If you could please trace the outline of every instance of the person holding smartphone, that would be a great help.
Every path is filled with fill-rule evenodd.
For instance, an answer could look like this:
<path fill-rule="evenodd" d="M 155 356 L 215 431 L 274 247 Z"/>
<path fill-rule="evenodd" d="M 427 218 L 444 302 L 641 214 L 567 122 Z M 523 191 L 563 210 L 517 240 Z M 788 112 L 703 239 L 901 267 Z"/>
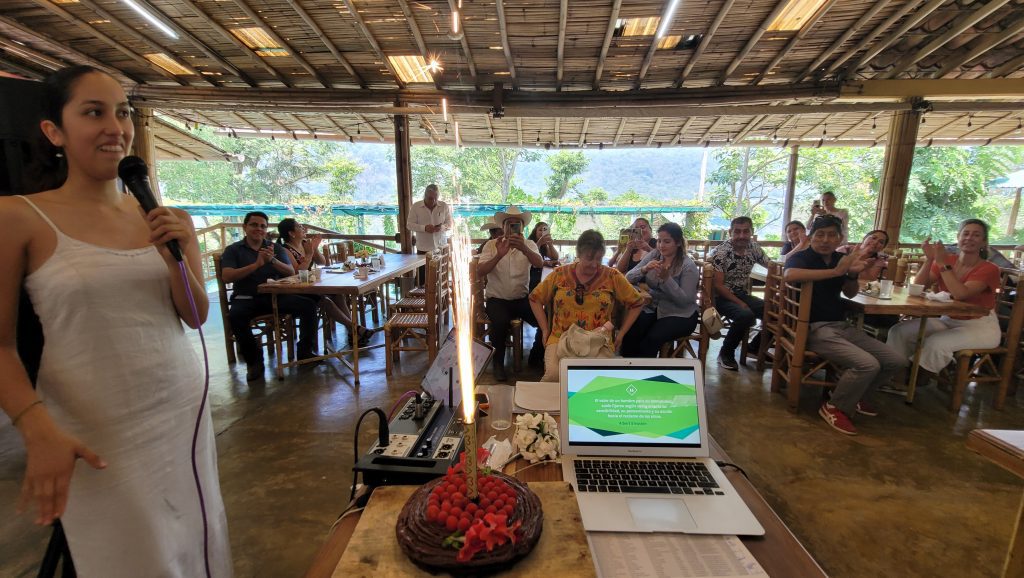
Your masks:
<path fill-rule="evenodd" d="M 844 239 L 848 239 L 849 227 L 849 211 L 836 206 L 837 196 L 831 191 L 826 191 L 821 194 L 820 199 L 815 200 L 812 206 L 810 218 L 807 223 L 812 223 L 816 217 L 826 215 L 831 215 L 839 218 L 842 224 L 842 234 Z"/>
<path fill-rule="evenodd" d="M 637 265 L 649 252 L 655 248 L 657 243 L 653 235 L 650 223 L 646 218 L 638 217 L 633 223 L 628 233 L 629 240 L 624 247 L 618 247 L 608 263 L 624 274 Z"/>
<path fill-rule="evenodd" d="M 504 232 L 503 236 L 487 242 L 479 256 L 478 275 L 486 276 L 485 297 L 485 307 L 489 321 L 488 328 L 494 352 L 493 357 L 493 374 L 498 381 L 504 381 L 508 379 L 504 363 L 508 335 L 513 319 L 520 319 L 536 327 L 537 323 L 528 300 L 531 267 L 543 267 L 543 260 L 536 244 L 523 236 L 522 231 L 531 218 L 531 214 L 511 205 L 504 211 L 499 211 L 495 216 L 495 223 L 500 225 Z M 539 365 L 543 360 L 544 345 L 541 339 L 536 339 L 528 359 L 532 365 Z"/>

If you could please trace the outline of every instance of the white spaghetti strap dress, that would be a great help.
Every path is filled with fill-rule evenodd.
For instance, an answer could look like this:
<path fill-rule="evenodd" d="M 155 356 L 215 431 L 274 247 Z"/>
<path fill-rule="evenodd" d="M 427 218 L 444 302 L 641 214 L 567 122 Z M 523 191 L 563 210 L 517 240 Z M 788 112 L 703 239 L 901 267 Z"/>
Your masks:
<path fill-rule="evenodd" d="M 95 470 L 79 459 L 71 480 L 67 510 L 61 518 L 78 575 L 82 578 L 201 578 L 205 576 L 203 517 L 191 464 L 192 437 L 203 392 L 203 367 L 186 336 L 173 304 L 167 267 L 154 246 L 126 251 L 103 248 L 66 237 L 31 200 L 22 197 L 56 233 L 56 248 L 52 256 L 23 282 L 42 324 L 45 342 L 36 389 L 58 426 L 79 439 L 109 464 L 105 470 Z M 225 512 L 220 492 L 214 436 L 208 403 L 200 424 L 196 456 L 205 505 L 211 577 L 220 578 L 233 575 Z"/>

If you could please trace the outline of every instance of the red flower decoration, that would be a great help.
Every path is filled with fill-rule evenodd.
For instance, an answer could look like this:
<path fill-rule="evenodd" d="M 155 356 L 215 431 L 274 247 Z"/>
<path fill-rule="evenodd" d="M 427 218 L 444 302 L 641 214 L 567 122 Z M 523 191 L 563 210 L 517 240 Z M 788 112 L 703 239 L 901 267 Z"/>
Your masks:
<path fill-rule="evenodd" d="M 478 552 L 482 550 L 493 551 L 495 547 L 502 545 L 507 542 L 516 543 L 516 530 L 522 525 L 520 520 L 510 526 L 506 514 L 486 514 L 482 519 L 476 520 L 465 533 L 464 543 L 457 556 L 457 561 L 464 562 L 469 561 Z"/>

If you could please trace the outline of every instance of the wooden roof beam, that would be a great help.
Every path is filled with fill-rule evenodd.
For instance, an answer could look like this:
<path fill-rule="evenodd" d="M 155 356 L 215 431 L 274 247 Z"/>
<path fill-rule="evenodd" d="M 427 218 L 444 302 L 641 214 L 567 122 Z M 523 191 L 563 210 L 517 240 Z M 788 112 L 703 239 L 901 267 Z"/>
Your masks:
<path fill-rule="evenodd" d="M 294 0 L 284 0 L 303 20 L 331 53 L 353 78 L 360 88 L 367 88 L 366 83 L 340 51 L 333 41 L 329 39 L 324 31 L 303 7 Z"/>
<path fill-rule="evenodd" d="M 577 146 L 582 147 L 586 142 L 586 136 L 589 126 L 590 119 L 588 118 L 583 120 L 584 122 L 580 134 Z"/>
<path fill-rule="evenodd" d="M 938 133 L 951 125 L 963 120 L 965 115 L 961 114 L 962 115 L 957 116 L 945 123 L 936 126 L 932 126 L 928 134 L 924 135 L 919 134 L 919 140 L 927 139 L 931 138 Z"/>
<path fill-rule="evenodd" d="M 160 20 L 209 58 L 250 86 L 254 87 L 259 86 L 250 76 L 230 63 L 217 52 L 189 31 L 181 26 L 173 19 L 169 17 L 146 0 L 133 0 L 150 12 L 158 16 Z"/>
<path fill-rule="evenodd" d="M 219 154 L 224 156 L 226 158 L 232 155 L 231 154 L 217 146 L 201 139 L 195 135 L 161 119 L 157 118 L 156 121 L 160 124 L 162 129 L 168 129 L 178 133 L 187 138 L 190 142 L 199 141 L 200 146 L 207 147 L 214 150 Z"/>
<path fill-rule="evenodd" d="M 556 91 L 561 91 L 564 71 L 564 50 L 567 20 L 568 0 L 560 0 L 559 17 L 559 29 L 557 47 Z"/>
<path fill-rule="evenodd" d="M 432 59 L 431 55 L 428 50 L 419 27 L 415 19 L 415 14 L 410 8 L 407 0 L 397 0 L 409 26 L 419 51 L 424 60 L 429 63 Z M 438 90 L 442 90 L 443 86 L 440 73 L 433 75 L 434 85 Z"/>
<path fill-rule="evenodd" d="M 25 60 L 49 70 L 54 71 L 68 66 L 67 62 L 57 57 L 40 52 L 26 45 L 13 41 L 9 41 L 0 35 L 0 49 L 8 53 L 12 56 Z"/>
<path fill-rule="evenodd" d="M 642 62 L 635 85 L 635 89 L 640 89 L 655 55 L 657 50 L 660 39 L 656 32 L 655 33 Z M 659 19 L 659 28 L 661 23 L 671 16 L 670 11 L 673 0 L 666 0 Z M 668 30 L 663 31 L 667 34 Z"/>
<path fill-rule="evenodd" d="M 356 117 L 372 131 L 376 136 L 381 143 L 385 142 L 383 134 L 374 126 L 373 122 L 369 120 L 364 116 L 360 114 L 356 114 Z"/>
<path fill-rule="evenodd" d="M 662 121 L 662 117 L 658 117 L 655 121 L 654 127 L 652 129 L 651 133 L 650 133 L 646 142 L 646 146 L 651 146 L 651 145 L 656 137 Z"/>
<path fill-rule="evenodd" d="M 733 141 L 733 144 L 738 144 L 747 136 L 752 132 L 758 129 L 760 126 L 770 115 L 766 114 L 755 116 L 736 136 Z"/>
<path fill-rule="evenodd" d="M 704 142 L 709 141 L 712 134 L 717 128 L 727 117 L 723 115 L 724 116 L 717 116 L 705 133 L 698 139 L 698 142 Z"/>
<path fill-rule="evenodd" d="M 620 122 L 614 138 L 612 144 L 613 147 L 618 145 L 618 142 L 623 132 L 627 122 L 627 119 L 624 117 L 620 119 Z"/>
<path fill-rule="evenodd" d="M 997 79 L 904 79 L 851 81 L 844 84 L 841 90 L 841 97 L 876 99 L 909 98 L 913 97 L 936 98 L 955 98 L 961 102 L 989 98 L 1024 98 L 1024 78 L 999 78 Z M 942 107 L 947 103 L 935 103 Z M 978 106 L 985 106 L 980 101 Z"/>
<path fill-rule="evenodd" d="M 332 86 L 326 78 L 304 58 L 300 54 L 300 53 L 275 31 L 274 27 L 262 19 L 248 4 L 245 0 L 233 0 L 234 3 L 251 19 L 253 23 L 259 25 L 263 30 L 267 34 L 272 38 L 281 46 L 287 49 L 291 57 L 317 81 L 326 88 L 332 88 Z"/>
<path fill-rule="evenodd" d="M 88 34 L 101 40 L 122 53 L 141 66 L 153 70 L 183 86 L 189 86 L 187 82 L 153 63 L 77 17 L 60 7 L 46 0 L 31 0 L 37 5 L 60 17 L 69 23 L 74 25 Z"/>
<path fill-rule="evenodd" d="M 21 64 L 7 58 L 0 57 L 0 65 L 8 68 L 12 70 L 16 73 L 34 80 L 41 80 L 48 74 L 43 72 L 29 68 Z"/>
<path fill-rule="evenodd" d="M 848 60 L 870 45 L 872 41 L 890 27 L 909 13 L 920 4 L 924 0 L 910 0 L 860 39 L 857 44 L 831 63 L 828 67 L 815 76 L 819 79 L 837 70 Z"/>
<path fill-rule="evenodd" d="M 460 16 L 460 29 L 462 32 L 462 36 L 460 40 L 460 44 L 467 61 L 472 81 L 475 87 L 479 88 L 478 75 L 476 67 L 469 42 L 465 33 L 465 29 L 461 21 L 461 13 Z M 458 11 L 456 0 L 448 0 L 449 7 L 452 12 Z"/>
<path fill-rule="evenodd" d="M 290 129 L 281 122 L 269 112 L 264 112 L 262 116 L 282 130 L 289 133 L 293 132 L 294 129 Z"/>
<path fill-rule="evenodd" d="M 1024 54 L 1023 54 L 1011 59 L 985 75 L 985 78 L 997 78 L 1004 77 L 1020 69 L 1024 64 Z"/>
<path fill-rule="evenodd" d="M 431 144 L 436 144 L 436 139 L 446 140 L 446 138 L 441 136 L 433 125 L 428 118 L 422 117 L 423 122 L 427 128 L 428 134 Z M 454 115 L 451 115 L 453 119 L 454 121 Z"/>
<path fill-rule="evenodd" d="M 184 158 L 179 154 L 164 147 L 164 146 L 155 143 L 154 147 L 157 151 L 161 152 L 168 156 L 173 158 L 163 160 L 190 160 L 185 158 Z"/>
<path fill-rule="evenodd" d="M 844 138 L 850 133 L 858 129 L 860 125 L 873 116 L 873 113 L 868 113 L 850 127 L 838 135 L 837 135 L 836 139 L 839 140 Z"/>
<path fill-rule="evenodd" d="M 332 117 L 329 115 L 324 115 L 331 124 L 339 131 L 341 135 L 348 139 L 350 142 L 353 140 L 352 136 L 348 134 L 346 130 Z"/>
<path fill-rule="evenodd" d="M 514 90 L 518 88 L 518 80 L 510 45 L 508 38 L 506 18 L 504 7 L 504 0 L 496 0 L 496 5 L 498 26 L 504 53 L 509 70 Z"/>
<path fill-rule="evenodd" d="M 809 19 L 807 20 L 785 46 L 761 72 L 753 81 L 752 84 L 759 84 L 792 50 L 807 34 L 832 6 L 836 4 L 837 0 L 827 0 L 823 6 Z"/>
<path fill-rule="evenodd" d="M 153 138 L 161 143 L 158 147 L 162 148 L 166 151 L 180 158 L 186 158 L 191 157 L 192 159 L 199 160 L 197 157 L 201 157 L 203 155 L 198 155 L 186 147 L 173 142 L 154 133 Z"/>
<path fill-rule="evenodd" d="M 1018 115 L 1018 125 L 1011 129 L 999 134 L 991 139 L 993 141 L 997 141 L 1002 139 L 1012 134 L 1023 132 L 1021 127 L 1022 121 Z"/>
<path fill-rule="evenodd" d="M 252 61 L 274 77 L 279 82 L 286 87 L 290 88 L 294 85 L 278 71 L 267 63 L 265 58 L 259 56 L 234 35 L 218 22 L 209 14 L 204 11 L 192 0 L 177 0 L 177 2 L 189 7 L 195 14 L 220 33 L 222 37 L 230 42 L 245 54 L 247 54 Z"/>
<path fill-rule="evenodd" d="M 669 143 L 669 146 L 672 146 L 681 141 L 686 132 L 694 121 L 696 119 L 693 117 L 688 117 L 683 123 L 681 127 Z"/>
<path fill-rule="evenodd" d="M 941 78 L 957 70 L 962 66 L 970 62 L 999 45 L 1016 36 L 1024 32 L 1024 18 L 1020 18 L 1014 22 L 1000 33 L 994 35 L 972 48 L 962 55 L 947 60 L 945 64 L 932 78 Z"/>
<path fill-rule="evenodd" d="M 813 74 L 817 68 L 821 65 L 856 33 L 859 29 L 879 12 L 891 1 L 889 0 L 879 0 L 867 11 L 851 26 L 840 36 L 824 51 L 797 77 L 796 82 L 803 81 Z"/>
<path fill-rule="evenodd" d="M 827 127 L 827 124 L 831 117 L 831 115 L 826 115 L 824 119 L 802 134 L 799 138 L 799 140 L 803 140 L 807 139 L 809 135 L 812 135 L 819 130 L 818 129 L 823 127 Z M 826 137 L 822 136 L 817 137 L 824 141 Z"/>
<path fill-rule="evenodd" d="M 92 0 L 79 0 L 81 5 L 91 10 L 101 17 L 109 21 L 111 25 L 141 44 L 151 47 L 157 51 L 163 53 L 173 60 L 176 64 L 188 70 L 199 79 L 213 86 L 220 86 L 218 83 L 202 74 L 184 60 L 179 58 L 173 51 L 139 32 L 137 28 L 122 21 Z"/>
<path fill-rule="evenodd" d="M 871 46 L 850 69 L 851 72 L 855 72 L 865 65 L 881 52 L 902 39 L 907 32 L 915 27 L 933 12 L 941 6 L 946 3 L 946 0 L 931 0 L 919 10 L 908 17 L 906 21 L 895 31 L 884 40 Z"/>
<path fill-rule="evenodd" d="M 767 30 L 770 25 L 788 4 L 790 0 L 780 0 L 769 14 L 748 40 L 744 47 L 728 66 L 717 82 L 718 86 L 724 84 L 746 56 L 750 53 L 757 43 Z"/>
<path fill-rule="evenodd" d="M 736 0 L 727 0 L 717 14 L 708 30 L 703 36 L 700 43 L 675 84 L 676 88 L 680 88 L 684 83 L 696 64 L 707 48 L 718 29 L 728 14 L 735 1 Z"/>
<path fill-rule="evenodd" d="M 1011 0 L 990 0 L 988 3 L 974 11 L 959 17 L 945 33 L 901 59 L 895 64 L 894 68 L 880 75 L 876 75 L 874 78 L 889 79 L 905 72 L 911 67 L 946 44 L 951 40 L 963 33 L 980 21 L 1006 5 Z"/>
<path fill-rule="evenodd" d="M 31 29 L 12 19 L 0 15 L 0 23 L 33 38 L 51 50 L 55 48 L 73 55 L 81 62 L 102 70 L 116 77 L 120 76 L 140 84 L 142 79 L 101 62 L 56 40 L 49 36 Z M 27 46 L 19 46 L 23 49 L 27 49 Z"/>
<path fill-rule="evenodd" d="M 393 67 L 379 44 L 356 9 L 353 0 L 342 0 L 353 19 L 355 26 L 369 44 L 374 52 L 393 77 L 395 82 L 399 88 L 405 88 L 405 83 L 398 74 L 397 70 Z"/>
<path fill-rule="evenodd" d="M 190 112 L 197 117 L 203 121 L 203 123 L 220 128 L 226 128 L 222 124 L 210 118 L 195 110 L 191 110 Z"/>
<path fill-rule="evenodd" d="M 607 55 L 617 22 L 622 0 L 614 0 L 611 8 L 611 12 L 605 35 L 595 70 L 595 77 L 593 83 L 593 90 L 600 90 L 600 82 Z"/>
<path fill-rule="evenodd" d="M 1002 116 L 968 132 L 963 134 L 958 138 L 966 138 L 976 133 L 983 131 L 988 128 L 1016 116 L 1020 116 L 1020 113 L 1015 111 Z"/>

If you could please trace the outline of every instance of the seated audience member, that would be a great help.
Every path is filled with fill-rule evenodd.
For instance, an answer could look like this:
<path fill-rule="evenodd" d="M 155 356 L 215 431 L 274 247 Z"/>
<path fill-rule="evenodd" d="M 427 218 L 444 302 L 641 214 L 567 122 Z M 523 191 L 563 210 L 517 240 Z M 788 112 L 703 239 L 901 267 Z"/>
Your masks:
<path fill-rule="evenodd" d="M 306 227 L 291 218 L 286 218 L 279 222 L 278 228 L 279 234 L 278 242 L 283 245 L 288 252 L 290 264 L 296 271 L 307 270 L 311 269 L 314 264 L 325 265 L 326 259 L 318 249 L 322 240 L 321 235 L 306 236 Z M 343 324 L 347 328 L 351 328 L 352 321 L 350 317 L 347 298 L 342 295 L 333 297 L 326 295 L 312 295 L 304 295 L 317 303 L 323 309 L 333 321 Z M 350 341 L 357 342 L 359 346 L 366 346 L 375 331 L 362 326 L 357 326 L 358 338 L 350 337 Z"/>
<path fill-rule="evenodd" d="M 577 261 L 569 265 L 558 267 L 546 277 L 530 295 L 530 301 L 545 347 L 545 374 L 541 381 L 558 381 L 557 345 L 560 338 L 573 324 L 590 331 L 600 330 L 610 324 L 615 306 L 620 304 L 627 309 L 622 324 L 613 341 L 615 352 L 621 348 L 622 341 L 640 314 L 645 299 L 616 269 L 602 265 L 605 252 L 604 239 L 598 231 L 588 230 L 581 234 L 576 245 Z"/>
<path fill-rule="evenodd" d="M 745 337 L 746 333 L 763 314 L 763 300 L 748 295 L 747 288 L 751 271 L 755 263 L 767 267 L 770 261 L 758 244 L 752 240 L 752 219 L 742 216 L 732 219 L 729 230 L 730 238 L 716 247 L 710 256 L 710 261 L 714 270 L 715 306 L 721 315 L 731 320 L 731 325 L 721 347 L 718 360 L 721 366 L 732 371 L 739 371 L 735 355 L 736 348 Z M 756 338 L 751 343 L 751 348 L 756 350 L 759 343 Z"/>
<path fill-rule="evenodd" d="M 858 246 L 867 265 L 864 270 L 860 272 L 859 279 L 863 281 L 877 281 L 883 277 L 887 269 L 889 256 L 881 251 L 889 242 L 888 234 L 882 230 L 875 230 L 866 234 L 859 246 L 850 244 L 839 247 L 838 253 L 847 254 Z"/>
<path fill-rule="evenodd" d="M 510 206 L 507 210 L 496 214 L 495 221 L 502 226 L 503 236 L 487 242 L 479 256 L 478 275 L 486 276 L 485 301 L 491 343 L 494 348 L 493 361 L 493 374 L 498 381 L 508 380 L 504 365 L 507 340 L 512 321 L 517 318 L 534 326 L 538 326 L 528 300 L 530 271 L 531 266 L 541 266 L 543 262 L 535 242 L 525 239 L 522 232 L 531 219 L 531 213 L 521 211 L 518 207 Z M 530 365 L 539 365 L 543 358 L 544 341 L 536 338 L 529 357 Z"/>
<path fill-rule="evenodd" d="M 493 218 L 481 226 L 481 230 L 488 232 L 488 239 L 483 242 L 476 251 L 476 255 L 482 252 L 488 241 L 501 237 L 503 233 L 501 226 L 494 222 Z"/>
<path fill-rule="evenodd" d="M 221 257 L 223 281 L 234 285 L 229 311 L 231 330 L 240 348 L 247 365 L 247 382 L 262 378 L 264 371 L 264 365 L 262 352 L 248 325 L 253 318 L 273 312 L 271 295 L 257 293 L 257 287 L 269 279 L 276 279 L 294 274 L 286 249 L 280 245 L 271 244 L 266 238 L 268 223 L 267 216 L 261 212 L 249 212 L 243 219 L 245 238 L 225 248 Z M 315 301 L 302 295 L 278 295 L 278 308 L 281 313 L 294 315 L 299 319 L 300 329 L 297 354 L 300 360 L 314 356 L 314 345 L 317 334 L 317 306 Z"/>
<path fill-rule="evenodd" d="M 809 246 L 809 238 L 807 237 L 805 224 L 798 220 L 788 222 L 785 228 L 785 232 L 786 240 L 783 244 L 780 251 L 781 261 L 785 262 L 786 258 L 795 251 L 801 251 L 805 249 Z"/>
<path fill-rule="evenodd" d="M 543 266 L 554 267 L 558 265 L 559 261 L 559 254 L 553 242 L 550 232 L 550 228 L 548 224 L 544 222 L 538 222 L 534 227 L 528 239 L 535 242 L 543 259 Z M 532 291 L 540 282 L 542 275 L 543 267 L 531 267 L 530 278 L 530 290 Z"/>
<path fill-rule="evenodd" d="M 926 380 L 935 375 L 954 359 L 953 352 L 968 348 L 986 349 L 998 346 L 1001 339 L 1000 326 L 994 310 L 997 300 L 996 293 L 1000 286 L 1000 269 L 987 260 L 988 224 L 978 219 L 967 219 L 960 225 L 957 240 L 959 255 L 949 253 L 940 241 L 932 243 L 929 238 L 921 245 L 926 259 L 913 283 L 929 286 L 937 283 L 939 291 L 947 291 L 954 300 L 982 306 L 989 311 L 986 315 L 978 317 L 945 315 L 939 318 L 931 318 L 926 321 L 925 336 L 920 359 L 919 378 Z M 902 322 L 889 330 L 887 342 L 905 359 L 911 359 L 921 321 L 916 319 Z"/>
<path fill-rule="evenodd" d="M 830 215 L 818 217 L 812 222 L 810 233 L 811 246 L 795 254 L 786 262 L 783 277 L 786 282 L 794 283 L 814 281 L 807 348 L 843 370 L 829 401 L 822 403 L 818 413 L 833 429 L 848 435 L 856 435 L 857 431 L 850 418 L 856 413 L 869 416 L 878 415 L 871 401 L 874 392 L 896 372 L 908 366 L 906 357 L 890 347 L 876 340 L 846 321 L 841 295 L 855 296 L 859 287 L 858 275 L 866 266 L 866 259 L 857 246 L 846 255 L 836 252 L 842 239 L 842 226 L 839 219 Z"/>
<path fill-rule="evenodd" d="M 608 264 L 624 274 L 638 263 L 650 251 L 656 247 L 656 241 L 653 236 L 650 222 L 645 218 L 639 217 L 630 225 L 634 232 L 625 246 L 617 246 Z"/>
<path fill-rule="evenodd" d="M 645 282 L 652 300 L 644 308 L 623 342 L 623 355 L 627 357 L 656 357 L 663 344 L 692 334 L 698 323 L 697 293 L 700 281 L 700 270 L 687 254 L 681 227 L 675 223 L 664 223 L 658 230 L 656 250 L 649 252 L 639 264 L 627 273 L 627 280 L 634 284 Z"/>

